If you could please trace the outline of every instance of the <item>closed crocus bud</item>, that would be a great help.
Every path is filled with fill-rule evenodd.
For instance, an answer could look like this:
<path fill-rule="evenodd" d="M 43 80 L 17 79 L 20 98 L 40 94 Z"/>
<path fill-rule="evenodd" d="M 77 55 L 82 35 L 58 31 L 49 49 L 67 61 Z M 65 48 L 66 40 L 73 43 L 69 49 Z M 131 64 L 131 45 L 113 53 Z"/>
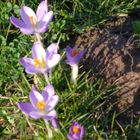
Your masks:
<path fill-rule="evenodd" d="M 66 56 L 67 58 L 66 63 L 70 65 L 72 69 L 71 79 L 73 83 L 76 83 L 76 81 L 78 74 L 78 64 L 80 60 L 83 56 L 83 51 L 78 50 L 77 46 L 73 48 L 72 48 L 68 46 L 66 49 Z"/>

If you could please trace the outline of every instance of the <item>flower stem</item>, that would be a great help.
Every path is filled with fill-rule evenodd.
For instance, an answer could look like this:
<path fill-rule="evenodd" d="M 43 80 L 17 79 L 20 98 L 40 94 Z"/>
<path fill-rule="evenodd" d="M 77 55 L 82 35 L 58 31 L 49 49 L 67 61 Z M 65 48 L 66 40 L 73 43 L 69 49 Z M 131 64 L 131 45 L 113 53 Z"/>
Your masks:
<path fill-rule="evenodd" d="M 48 133 L 48 136 L 49 140 L 51 140 L 53 136 L 52 131 L 50 128 L 48 121 L 45 119 L 44 119 Z"/>
<path fill-rule="evenodd" d="M 52 76 L 52 69 L 50 69 L 49 74 L 49 79 L 51 82 Z"/>
<path fill-rule="evenodd" d="M 78 65 L 72 65 L 72 69 L 71 78 L 72 84 L 73 82 L 76 86 L 77 82 L 78 72 Z"/>
<path fill-rule="evenodd" d="M 39 33 L 36 33 L 35 35 L 37 39 L 37 40 L 40 44 L 43 48 L 43 45 L 41 41 L 41 37 Z"/>
<path fill-rule="evenodd" d="M 44 74 L 45 80 L 47 83 L 48 84 L 50 84 L 48 74 L 46 73 Z"/>
<path fill-rule="evenodd" d="M 59 45 L 61 38 L 62 35 L 61 34 L 57 42 L 57 48 L 59 48 Z"/>

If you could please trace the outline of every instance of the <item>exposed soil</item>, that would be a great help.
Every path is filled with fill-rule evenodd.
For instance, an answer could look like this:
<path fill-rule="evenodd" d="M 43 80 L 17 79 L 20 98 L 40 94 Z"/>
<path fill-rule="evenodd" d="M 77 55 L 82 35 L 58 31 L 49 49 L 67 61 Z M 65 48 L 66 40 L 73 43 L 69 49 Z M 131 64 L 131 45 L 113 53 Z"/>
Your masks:
<path fill-rule="evenodd" d="M 115 107 L 118 112 L 125 112 L 129 117 L 130 115 L 130 110 L 134 112 L 132 113 L 139 114 L 140 114 L 140 48 L 138 44 L 140 38 L 139 37 L 134 35 L 132 27 L 132 22 L 137 18 L 128 16 L 124 16 L 122 17 L 118 17 L 113 19 L 105 24 L 105 26 L 97 28 L 87 30 L 81 35 L 77 37 L 75 42 L 74 43 L 79 46 L 85 50 L 85 59 L 83 62 L 84 70 L 88 71 L 93 68 L 94 70 L 91 74 L 91 76 L 96 74 L 100 75 L 103 79 L 105 79 L 108 85 L 112 84 L 116 84 L 120 88 L 119 92 L 115 95 L 118 103 L 117 103 Z M 114 101 L 112 98 L 112 102 Z"/>

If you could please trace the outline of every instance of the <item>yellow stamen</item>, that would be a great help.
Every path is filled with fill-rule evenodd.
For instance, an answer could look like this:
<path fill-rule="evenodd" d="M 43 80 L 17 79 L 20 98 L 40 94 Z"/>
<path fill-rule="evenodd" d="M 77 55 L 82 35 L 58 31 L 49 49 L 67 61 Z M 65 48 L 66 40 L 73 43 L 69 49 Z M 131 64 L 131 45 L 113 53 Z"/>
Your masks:
<path fill-rule="evenodd" d="M 35 59 L 34 62 L 35 62 L 35 66 L 38 67 L 39 67 L 41 63 L 39 59 Z"/>
<path fill-rule="evenodd" d="M 74 126 L 73 129 L 74 134 L 77 134 L 79 132 L 79 128 L 76 126 Z"/>
<path fill-rule="evenodd" d="M 42 62 L 38 59 L 34 59 L 35 65 L 35 67 L 40 68 L 45 68 L 45 61 L 43 57 L 42 58 Z"/>
<path fill-rule="evenodd" d="M 78 52 L 77 49 L 73 49 L 72 52 L 72 56 L 75 57 L 76 56 Z"/>
<path fill-rule="evenodd" d="M 37 104 L 37 108 L 41 110 L 45 110 L 45 102 L 43 101 L 38 101 Z"/>
<path fill-rule="evenodd" d="M 43 57 L 42 58 L 42 68 L 45 68 L 45 61 Z"/>
<path fill-rule="evenodd" d="M 35 18 L 32 16 L 29 17 L 32 25 L 35 26 L 36 26 L 37 23 Z"/>

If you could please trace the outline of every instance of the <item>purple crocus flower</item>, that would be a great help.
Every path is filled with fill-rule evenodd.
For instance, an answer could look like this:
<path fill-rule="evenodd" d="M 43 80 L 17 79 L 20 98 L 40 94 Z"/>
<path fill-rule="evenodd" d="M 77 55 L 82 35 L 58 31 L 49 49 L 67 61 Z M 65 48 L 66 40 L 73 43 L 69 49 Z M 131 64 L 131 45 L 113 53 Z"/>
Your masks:
<path fill-rule="evenodd" d="M 36 87 L 32 87 L 32 91 L 31 91 L 29 96 L 30 98 L 30 102 L 32 103 L 21 103 L 21 102 L 17 104 L 19 109 L 25 114 L 30 116 L 31 117 L 35 119 L 39 119 L 42 118 L 48 120 L 52 120 L 56 118 L 56 113 L 55 109 L 54 109 L 58 102 L 59 98 L 55 93 L 54 89 L 52 85 L 47 85 L 42 92 L 42 94 L 39 93 L 35 88 Z"/>
<path fill-rule="evenodd" d="M 66 56 L 67 58 L 66 63 L 70 65 L 72 69 L 71 80 L 75 85 L 77 81 L 76 81 L 78 74 L 78 64 L 83 55 L 83 51 L 79 51 L 76 45 L 74 48 L 70 48 L 69 45 L 66 49 Z"/>
<path fill-rule="evenodd" d="M 76 45 L 74 48 L 72 48 L 68 46 L 66 49 L 66 56 L 67 58 L 66 63 L 70 65 L 78 65 L 79 62 L 83 55 L 83 51 L 79 51 Z"/>
<path fill-rule="evenodd" d="M 75 120 L 70 128 L 69 134 L 67 136 L 69 140 L 82 140 L 82 138 L 84 134 L 84 127 L 80 125 L 79 125 L 77 121 L 76 122 Z"/>
<path fill-rule="evenodd" d="M 39 42 L 35 42 L 33 45 L 32 50 L 32 57 L 34 58 L 30 58 L 24 57 L 20 59 L 20 63 L 25 67 L 25 70 L 28 74 L 43 73 L 43 74 L 47 72 L 54 66 L 58 63 L 61 57 L 58 53 L 57 55 L 58 47 L 57 49 L 57 44 L 53 43 L 48 47 L 46 51 L 45 50 L 40 44 Z"/>
<path fill-rule="evenodd" d="M 37 9 L 36 14 L 34 12 L 30 7 L 24 6 L 20 9 L 21 20 L 13 16 L 11 17 L 10 18 L 11 23 L 16 26 L 16 27 L 20 29 L 20 31 L 24 34 L 28 34 L 43 33 L 47 30 L 49 22 L 51 21 L 53 16 L 53 12 L 51 11 L 48 12 L 48 10 L 47 3 L 44 1 L 42 1 L 39 5 Z"/>

